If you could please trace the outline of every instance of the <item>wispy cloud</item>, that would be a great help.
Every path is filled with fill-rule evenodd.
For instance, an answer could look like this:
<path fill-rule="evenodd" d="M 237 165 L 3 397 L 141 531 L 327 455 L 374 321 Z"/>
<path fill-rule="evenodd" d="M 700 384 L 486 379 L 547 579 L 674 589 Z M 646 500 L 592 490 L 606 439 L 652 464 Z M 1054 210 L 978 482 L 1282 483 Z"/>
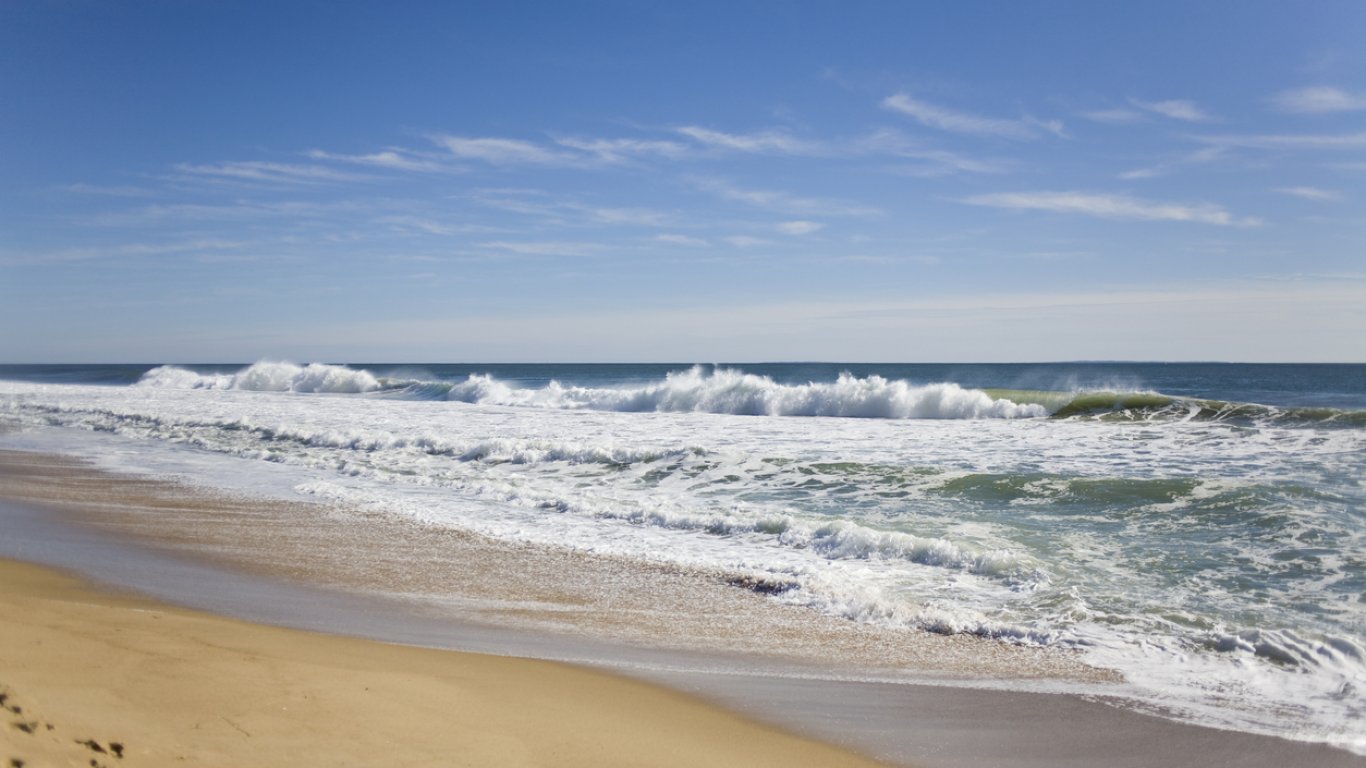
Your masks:
<path fill-rule="evenodd" d="M 500 166 L 514 165 L 553 166 L 578 165 L 584 161 L 580 154 L 560 151 L 531 142 L 517 139 L 489 137 L 467 137 L 442 134 L 431 136 L 431 141 L 446 149 L 455 159 L 472 160 Z"/>
<path fill-rule="evenodd" d="M 1147 101 L 1131 98 L 1130 103 L 1139 109 L 1173 119 L 1191 122 L 1208 122 L 1213 120 L 1214 118 L 1193 102 L 1188 100 L 1177 100 Z"/>
<path fill-rule="evenodd" d="M 667 211 L 646 208 L 630 207 L 597 207 L 572 205 L 569 209 L 583 211 L 593 222 L 608 225 L 643 226 L 657 226 L 669 224 L 678 217 Z"/>
<path fill-rule="evenodd" d="M 248 242 L 217 239 L 197 239 L 155 243 L 130 243 L 118 245 L 69 248 L 52 251 L 22 252 L 0 254 L 0 264 L 11 265 L 27 265 L 52 264 L 143 256 L 156 256 L 237 250 L 250 246 Z"/>
<path fill-rule="evenodd" d="M 775 212 L 796 215 L 868 216 L 881 215 L 881 209 L 857 205 L 845 201 L 797 196 L 783 191 L 748 189 L 737 187 L 723 180 L 711 178 L 695 178 L 691 180 L 698 188 L 730 201 L 743 203 Z"/>
<path fill-rule="evenodd" d="M 1081 113 L 1083 118 L 1096 122 L 1112 124 L 1126 124 L 1140 122 L 1145 120 L 1143 113 L 1133 109 L 1119 108 L 1100 110 L 1094 110 Z"/>
<path fill-rule="evenodd" d="M 704 239 L 691 236 L 673 233 L 663 233 L 657 235 L 653 238 L 655 241 L 672 245 L 676 245 L 694 247 L 701 247 L 710 245 L 710 242 Z"/>
<path fill-rule="evenodd" d="M 61 187 L 62 190 L 73 193 L 118 197 L 146 197 L 155 194 L 152 190 L 140 187 L 125 185 L 107 186 L 84 183 L 73 183 Z"/>
<path fill-rule="evenodd" d="M 677 128 L 677 132 L 705 146 L 736 151 L 759 154 L 814 155 L 826 154 L 828 150 L 819 143 L 803 140 L 782 132 L 772 131 L 744 134 L 728 133 L 695 126 Z"/>
<path fill-rule="evenodd" d="M 1359 111 L 1366 111 L 1366 93 L 1350 93 L 1339 88 L 1330 86 L 1314 86 L 1280 92 L 1271 98 L 1272 104 L 1281 111 L 1291 113 L 1314 114 Z"/>
<path fill-rule="evenodd" d="M 339 201 L 326 203 L 302 201 L 253 202 L 238 201 L 233 203 L 220 205 L 184 203 L 165 205 L 153 205 L 131 210 L 101 214 L 84 223 L 102 226 L 131 226 L 157 222 L 184 221 L 234 221 L 262 217 L 277 217 L 295 220 L 308 220 L 373 211 L 375 203 L 363 204 L 350 201 Z"/>
<path fill-rule="evenodd" d="M 276 183 L 300 183 L 309 184 L 360 180 L 366 177 L 319 165 L 305 165 L 258 161 L 242 161 L 211 164 L 179 163 L 174 168 L 181 173 L 198 176 L 224 178 L 242 181 Z"/>
<path fill-rule="evenodd" d="M 495 137 L 465 137 L 441 134 L 430 138 L 457 159 L 478 161 L 497 166 L 525 166 L 589 168 L 621 164 L 650 157 L 676 159 L 686 156 L 689 150 L 687 145 L 677 141 L 651 139 L 556 137 L 550 145 L 518 139 Z"/>
<path fill-rule="evenodd" d="M 554 199 L 545 193 L 537 190 L 485 190 L 472 195 L 473 199 L 480 204 L 500 210 L 539 218 L 552 225 L 596 225 L 661 226 L 673 223 L 679 217 L 673 212 L 641 207 L 613 207 L 589 205 L 578 201 Z"/>
<path fill-rule="evenodd" d="M 882 129 L 855 142 L 854 149 L 861 154 L 883 154 L 921 162 L 917 165 L 896 169 L 909 175 L 925 177 L 943 176 L 958 173 L 991 174 L 1007 173 L 1015 167 L 1011 161 L 972 157 L 942 149 L 927 147 L 898 131 Z"/>
<path fill-rule="evenodd" d="M 687 153 L 688 148 L 683 143 L 666 140 L 626 139 L 587 139 L 568 137 L 556 138 L 558 145 L 582 152 L 601 162 L 608 163 L 621 163 L 637 158 L 654 156 L 673 159 L 681 157 Z"/>
<path fill-rule="evenodd" d="M 1273 135 L 1218 135 L 1196 136 L 1196 140 L 1215 145 L 1260 149 L 1305 149 L 1322 150 L 1347 149 L 1366 146 L 1366 132 L 1348 134 L 1295 134 Z"/>
<path fill-rule="evenodd" d="M 1010 162 L 977 159 L 946 151 L 926 151 L 905 156 L 911 159 L 922 161 L 918 164 L 907 165 L 894 169 L 898 172 L 915 177 L 930 178 L 962 173 L 985 174 L 1002 174 L 1011 172 L 1014 166 Z"/>
<path fill-rule="evenodd" d="M 927 127 L 957 133 L 1022 140 L 1035 139 L 1046 133 L 1065 137 L 1065 128 L 1059 120 L 1044 121 L 1033 118 L 1007 119 L 986 117 L 935 105 L 912 97 L 904 93 L 898 93 L 884 99 L 881 104 L 884 108 L 909 116 Z"/>
<path fill-rule="evenodd" d="M 583 242 L 538 241 L 491 241 L 479 243 L 477 247 L 523 256 L 588 256 L 600 253 L 603 249 L 602 244 Z"/>
<path fill-rule="evenodd" d="M 1293 187 L 1278 188 L 1276 191 L 1282 194 L 1288 195 L 1314 201 L 1328 201 L 1340 199 L 1341 195 L 1336 192 L 1308 186 L 1295 186 Z"/>
<path fill-rule="evenodd" d="M 797 220 L 779 223 L 774 228 L 784 234 L 798 236 L 812 234 L 819 231 L 824 228 L 824 224 L 819 222 L 804 220 Z"/>
<path fill-rule="evenodd" d="M 393 170 L 426 172 L 452 169 L 450 165 L 439 162 L 429 156 L 419 156 L 406 150 L 392 148 L 369 154 L 356 155 L 332 153 L 321 150 L 311 150 L 305 154 L 311 159 L 356 164 Z"/>
<path fill-rule="evenodd" d="M 1164 176 L 1184 166 L 1203 164 L 1215 161 L 1227 154 L 1229 148 L 1212 145 L 1154 165 L 1135 169 L 1121 173 L 1117 177 L 1124 180 L 1138 180 Z"/>
<path fill-rule="evenodd" d="M 721 240 L 729 244 L 738 248 L 745 248 L 758 247 L 771 244 L 770 240 L 747 235 L 735 235 L 720 238 Z"/>
<path fill-rule="evenodd" d="M 1239 219 L 1221 207 L 1207 204 L 1191 205 L 1143 200 L 1120 195 L 1076 192 L 1037 191 L 987 194 L 964 198 L 962 202 L 973 205 L 1022 210 L 1035 210 L 1086 215 L 1099 218 L 1123 220 L 1193 222 L 1224 226 L 1255 226 L 1261 222 L 1252 218 Z"/>
<path fill-rule="evenodd" d="M 1159 177 L 1167 174 L 1170 170 L 1168 166 L 1158 165 L 1132 169 L 1121 173 L 1116 177 L 1123 180 L 1139 180 Z"/>
<path fill-rule="evenodd" d="M 402 233 L 417 233 L 440 236 L 453 236 L 474 233 L 485 234 L 502 231 L 496 228 L 484 225 L 442 222 L 427 217 L 411 215 L 396 215 L 377 218 L 374 223 L 381 226 L 385 226 Z"/>

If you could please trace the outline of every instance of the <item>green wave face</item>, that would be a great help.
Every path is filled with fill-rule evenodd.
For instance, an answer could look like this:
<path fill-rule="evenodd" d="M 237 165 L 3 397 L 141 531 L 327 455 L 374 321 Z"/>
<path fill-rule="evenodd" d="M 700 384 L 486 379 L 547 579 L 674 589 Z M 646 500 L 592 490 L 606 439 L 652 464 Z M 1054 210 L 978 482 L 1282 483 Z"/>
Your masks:
<path fill-rule="evenodd" d="M 995 398 L 1008 400 L 1020 404 L 1038 404 L 1047 409 L 1051 418 L 1060 419 L 1086 417 L 1107 421 L 1195 420 L 1290 425 L 1317 425 L 1351 427 L 1366 427 L 1366 412 L 1320 407 L 1296 407 L 1286 408 L 1218 400 L 1177 397 L 1156 392 L 1118 391 L 1101 390 L 1073 392 L 1041 390 L 985 389 L 986 393 Z"/>

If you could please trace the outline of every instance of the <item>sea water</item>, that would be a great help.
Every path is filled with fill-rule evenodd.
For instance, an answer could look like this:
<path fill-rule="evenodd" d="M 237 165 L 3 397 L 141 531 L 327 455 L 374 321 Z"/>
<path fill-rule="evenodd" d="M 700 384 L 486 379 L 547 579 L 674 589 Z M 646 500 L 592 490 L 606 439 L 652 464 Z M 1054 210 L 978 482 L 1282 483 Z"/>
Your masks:
<path fill-rule="evenodd" d="M 1075 648 L 1091 663 L 1123 673 L 1134 703 L 1171 716 L 1222 727 L 1332 743 L 1366 753 L 1366 365 L 1106 364 L 1000 365 L 339 365 L 262 362 L 247 366 L 0 366 L 0 415 L 31 430 L 117 434 L 134 468 L 139 446 L 231 458 L 241 472 L 266 463 L 296 473 L 291 492 L 322 501 L 361 506 L 497 538 L 730 572 L 742 584 L 761 584 L 766 598 L 847 619 L 914 631 L 969 633 L 1009 643 Z"/>

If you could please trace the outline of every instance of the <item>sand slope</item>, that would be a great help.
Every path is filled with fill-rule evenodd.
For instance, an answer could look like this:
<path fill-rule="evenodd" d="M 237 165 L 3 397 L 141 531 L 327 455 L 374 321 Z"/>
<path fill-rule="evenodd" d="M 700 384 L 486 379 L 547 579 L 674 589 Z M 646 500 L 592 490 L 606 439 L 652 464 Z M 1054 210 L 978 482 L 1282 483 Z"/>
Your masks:
<path fill-rule="evenodd" d="M 0 754 L 5 766 L 95 765 L 562 766 L 869 766 L 874 762 L 744 720 L 692 698 L 638 682 L 554 663 L 413 648 L 250 624 L 107 593 L 47 569 L 0 560 L 0 691 L 6 696 L 0 716 Z"/>

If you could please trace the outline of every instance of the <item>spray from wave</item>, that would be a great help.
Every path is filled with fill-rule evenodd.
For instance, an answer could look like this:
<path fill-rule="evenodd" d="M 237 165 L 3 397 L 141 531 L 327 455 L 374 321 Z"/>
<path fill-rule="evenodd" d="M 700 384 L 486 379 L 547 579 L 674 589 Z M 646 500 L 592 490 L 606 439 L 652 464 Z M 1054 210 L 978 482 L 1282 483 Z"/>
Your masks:
<path fill-rule="evenodd" d="M 473 374 L 459 383 L 378 378 L 367 371 L 319 363 L 302 366 L 284 362 L 258 362 L 235 374 L 204 375 L 168 365 L 151 370 L 138 382 L 138 386 L 338 394 L 385 392 L 425 399 L 443 399 L 474 404 L 629 412 L 712 413 L 716 414 L 894 419 L 953 419 L 1042 417 L 1048 412 L 1041 404 L 1020 404 L 952 383 L 917 385 L 873 375 L 861 379 L 845 372 L 834 382 L 793 385 L 732 369 L 706 370 L 700 366 L 669 374 L 661 381 L 621 388 L 567 386 L 554 381 L 541 388 L 519 388 L 485 374 Z"/>
<path fill-rule="evenodd" d="M 283 392 L 355 394 L 375 391 L 384 387 L 378 379 L 368 371 L 351 369 L 344 366 L 315 363 L 303 366 L 287 362 L 262 361 L 254 364 L 235 374 L 200 374 L 190 370 L 174 366 L 163 366 L 152 369 L 142 376 L 135 386 L 183 389 L 223 389 Z"/>
<path fill-rule="evenodd" d="M 1288 408 L 1173 396 L 1146 390 L 1060 390 L 974 389 L 951 382 L 919 384 L 872 375 L 861 377 L 842 372 L 833 382 L 784 383 L 736 369 L 696 367 L 669 373 L 659 380 L 623 386 L 578 386 L 553 380 L 541 387 L 521 387 L 480 372 L 458 381 L 376 375 L 366 370 L 320 363 L 302 366 L 287 362 L 262 361 L 231 374 L 205 374 L 169 365 L 149 370 L 136 384 L 143 387 L 329 394 L 372 394 L 389 397 L 527 408 L 624 412 L 704 413 L 758 416 L 859 418 L 872 419 L 1017 419 L 1024 418 L 1085 419 L 1105 421 L 1218 421 L 1255 424 L 1318 425 L 1352 427 L 1366 426 L 1366 411 L 1299 407 Z"/>

